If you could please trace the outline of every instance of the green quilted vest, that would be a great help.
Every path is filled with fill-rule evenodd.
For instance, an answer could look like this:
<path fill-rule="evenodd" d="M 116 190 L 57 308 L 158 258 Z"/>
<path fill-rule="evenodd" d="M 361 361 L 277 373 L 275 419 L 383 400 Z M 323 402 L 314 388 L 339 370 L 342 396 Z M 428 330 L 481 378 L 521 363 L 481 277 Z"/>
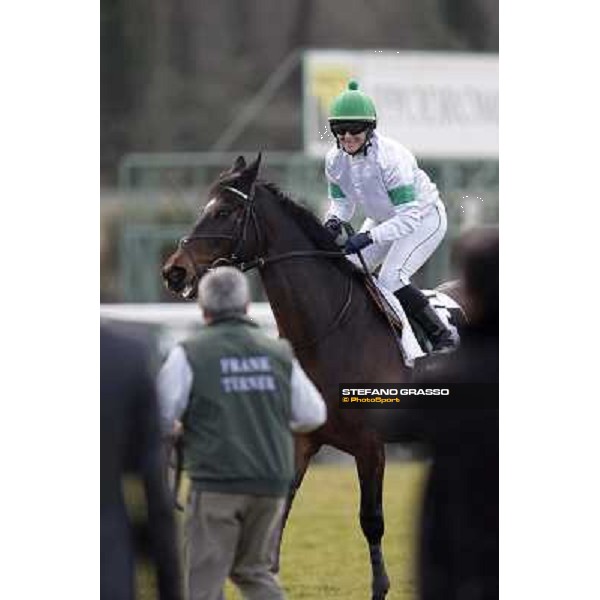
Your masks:
<path fill-rule="evenodd" d="M 288 342 L 268 337 L 251 320 L 241 317 L 217 321 L 205 327 L 194 337 L 183 344 L 194 375 L 190 401 L 183 418 L 184 430 L 184 467 L 196 488 L 203 491 L 279 496 L 286 495 L 293 476 L 293 438 L 289 428 L 290 412 L 290 383 L 293 355 Z"/>

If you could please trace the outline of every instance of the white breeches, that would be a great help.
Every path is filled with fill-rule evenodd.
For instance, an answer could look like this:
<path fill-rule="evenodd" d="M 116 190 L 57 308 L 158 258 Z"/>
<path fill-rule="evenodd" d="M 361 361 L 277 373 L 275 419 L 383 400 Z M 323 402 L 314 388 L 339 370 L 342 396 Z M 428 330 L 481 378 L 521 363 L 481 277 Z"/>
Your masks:
<path fill-rule="evenodd" d="M 442 203 L 438 202 L 432 206 L 431 210 L 424 216 L 417 229 L 410 234 L 398 240 L 381 244 L 373 244 L 362 250 L 361 253 L 370 271 L 382 264 L 378 279 L 381 285 L 393 292 L 407 285 L 410 281 L 410 277 L 422 267 L 442 241 L 447 229 L 447 219 L 445 209 Z M 359 231 L 365 231 L 373 228 L 377 223 L 371 219 L 366 219 Z M 357 266 L 361 266 L 357 255 L 347 257 Z"/>

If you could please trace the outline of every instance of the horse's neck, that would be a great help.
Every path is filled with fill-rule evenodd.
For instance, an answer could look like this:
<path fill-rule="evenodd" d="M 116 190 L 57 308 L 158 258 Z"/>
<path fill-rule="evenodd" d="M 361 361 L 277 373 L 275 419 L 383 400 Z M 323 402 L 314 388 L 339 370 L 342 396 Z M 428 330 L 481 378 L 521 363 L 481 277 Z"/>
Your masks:
<path fill-rule="evenodd" d="M 350 275 L 341 271 L 333 262 L 343 259 L 318 256 L 290 257 L 271 263 L 261 271 L 261 278 L 281 334 L 296 343 L 320 332 L 334 317 L 344 299 Z M 261 211 L 260 219 L 267 233 L 266 257 L 281 257 L 297 251 L 318 252 L 316 244 L 311 240 L 294 219 L 284 208 L 274 202 L 269 204 L 268 210 Z"/>
<path fill-rule="evenodd" d="M 281 334 L 297 343 L 317 335 L 331 323 L 345 300 L 349 284 L 349 277 L 332 264 L 335 259 L 317 256 L 284 259 L 269 266 L 261 273 L 262 281 Z M 281 248 L 269 255 L 278 256 L 300 250 L 318 250 L 313 247 L 303 245 L 303 247 Z"/>
<path fill-rule="evenodd" d="M 333 258 L 318 255 L 322 250 L 311 240 L 296 221 L 281 207 L 275 206 L 267 214 L 261 215 L 268 230 L 278 234 L 269 236 L 266 256 L 271 257 L 281 257 L 298 251 L 315 252 L 314 256 L 291 257 L 276 261 L 268 265 L 261 273 L 262 281 L 281 334 L 297 346 L 311 339 L 318 339 L 329 330 L 343 311 L 354 311 L 361 306 L 372 313 L 373 319 L 378 320 L 361 282 L 350 272 L 340 268 L 339 262 L 347 259 L 340 257 Z"/>

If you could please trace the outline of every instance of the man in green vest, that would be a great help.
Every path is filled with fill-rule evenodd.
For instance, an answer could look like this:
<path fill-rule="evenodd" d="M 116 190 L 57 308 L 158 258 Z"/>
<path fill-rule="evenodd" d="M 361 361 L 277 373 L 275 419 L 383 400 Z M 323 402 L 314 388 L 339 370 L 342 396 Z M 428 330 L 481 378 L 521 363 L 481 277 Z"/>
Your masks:
<path fill-rule="evenodd" d="M 178 420 L 183 425 L 184 467 L 191 481 L 190 492 L 185 511 L 184 542 L 185 586 L 188 600 L 219 600 L 228 575 L 248 600 L 282 599 L 284 595 L 276 576 L 270 572 L 270 560 L 276 541 L 275 530 L 280 523 L 286 496 L 294 474 L 293 432 L 310 432 L 326 421 L 326 407 L 321 395 L 299 365 L 287 340 L 270 338 L 246 317 L 249 295 L 247 280 L 242 273 L 232 267 L 220 267 L 202 278 L 197 292 L 206 325 L 198 334 L 173 349 L 160 371 L 158 383 L 163 421 L 170 430 Z"/>

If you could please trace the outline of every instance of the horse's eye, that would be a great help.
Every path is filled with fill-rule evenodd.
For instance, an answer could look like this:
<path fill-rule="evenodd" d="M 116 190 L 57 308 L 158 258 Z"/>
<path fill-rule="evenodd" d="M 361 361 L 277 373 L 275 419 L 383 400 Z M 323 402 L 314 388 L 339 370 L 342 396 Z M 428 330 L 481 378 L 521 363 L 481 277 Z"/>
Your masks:
<path fill-rule="evenodd" d="M 217 211 L 215 216 L 218 218 L 224 218 L 228 217 L 231 213 L 231 210 L 227 209 L 222 209 Z"/>

